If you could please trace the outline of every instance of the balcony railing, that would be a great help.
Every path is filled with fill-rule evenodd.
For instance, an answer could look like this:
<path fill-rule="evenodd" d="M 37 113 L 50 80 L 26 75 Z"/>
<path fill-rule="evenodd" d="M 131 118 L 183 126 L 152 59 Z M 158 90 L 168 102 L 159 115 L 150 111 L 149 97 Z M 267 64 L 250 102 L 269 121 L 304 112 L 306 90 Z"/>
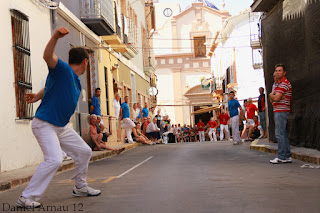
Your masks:
<path fill-rule="evenodd" d="M 151 46 L 147 45 L 149 46 L 145 47 L 146 55 L 144 59 L 144 66 L 147 67 L 151 67 L 155 68 L 155 55 L 153 50 Z"/>
<path fill-rule="evenodd" d="M 80 11 L 81 20 L 92 30 L 97 34 L 101 36 L 104 35 L 108 35 L 113 34 L 115 29 L 114 24 L 114 18 L 113 1 L 111 0 L 81 0 L 81 13 Z"/>

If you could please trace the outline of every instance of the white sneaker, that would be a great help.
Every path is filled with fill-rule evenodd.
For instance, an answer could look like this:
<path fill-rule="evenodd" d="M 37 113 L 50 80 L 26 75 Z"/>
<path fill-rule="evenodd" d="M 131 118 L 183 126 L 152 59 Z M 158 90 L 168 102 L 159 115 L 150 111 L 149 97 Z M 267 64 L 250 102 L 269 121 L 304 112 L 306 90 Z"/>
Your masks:
<path fill-rule="evenodd" d="M 286 163 L 292 163 L 292 158 L 290 157 L 286 159 L 285 162 Z"/>
<path fill-rule="evenodd" d="M 278 164 L 285 163 L 285 160 L 282 160 L 278 158 L 274 158 L 273 160 L 270 160 L 270 163 L 274 164 Z"/>
<path fill-rule="evenodd" d="M 242 143 L 242 141 L 237 141 L 233 142 L 233 145 L 241 145 Z"/>
<path fill-rule="evenodd" d="M 31 200 L 22 196 L 20 196 L 16 203 L 16 205 L 20 207 L 33 208 L 37 208 L 41 206 L 41 203 L 34 201 Z"/>
<path fill-rule="evenodd" d="M 101 191 L 100 190 L 96 190 L 88 186 L 82 187 L 84 188 L 79 189 L 75 186 L 74 185 L 73 192 L 73 196 L 79 197 L 90 196 L 97 196 L 101 194 Z"/>

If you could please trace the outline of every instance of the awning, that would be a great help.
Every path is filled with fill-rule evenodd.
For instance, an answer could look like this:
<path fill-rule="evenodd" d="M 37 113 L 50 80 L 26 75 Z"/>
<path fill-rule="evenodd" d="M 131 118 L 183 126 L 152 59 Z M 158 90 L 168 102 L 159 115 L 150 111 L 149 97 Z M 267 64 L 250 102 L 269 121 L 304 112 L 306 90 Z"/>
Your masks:
<path fill-rule="evenodd" d="M 191 113 L 191 115 L 194 115 L 206 113 L 214 110 L 219 108 L 219 106 L 212 106 L 214 107 L 209 107 L 202 109 L 196 111 Z"/>

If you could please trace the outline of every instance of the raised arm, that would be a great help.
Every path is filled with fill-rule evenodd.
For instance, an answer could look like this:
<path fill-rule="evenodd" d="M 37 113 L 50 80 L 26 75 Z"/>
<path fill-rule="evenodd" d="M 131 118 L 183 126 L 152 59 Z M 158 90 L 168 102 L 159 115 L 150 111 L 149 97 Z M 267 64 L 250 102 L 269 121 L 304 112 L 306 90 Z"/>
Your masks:
<path fill-rule="evenodd" d="M 62 38 L 63 37 L 69 33 L 69 31 L 67 28 L 63 27 L 57 29 L 49 41 L 45 49 L 43 57 L 47 64 L 49 68 L 54 69 L 56 65 L 58 62 L 58 58 L 55 53 L 55 50 L 58 39 Z"/>
<path fill-rule="evenodd" d="M 45 88 L 44 88 L 37 93 L 38 94 L 32 93 L 26 93 L 25 96 L 25 100 L 26 100 L 28 104 L 37 102 L 39 100 L 43 98 L 44 94 Z"/>

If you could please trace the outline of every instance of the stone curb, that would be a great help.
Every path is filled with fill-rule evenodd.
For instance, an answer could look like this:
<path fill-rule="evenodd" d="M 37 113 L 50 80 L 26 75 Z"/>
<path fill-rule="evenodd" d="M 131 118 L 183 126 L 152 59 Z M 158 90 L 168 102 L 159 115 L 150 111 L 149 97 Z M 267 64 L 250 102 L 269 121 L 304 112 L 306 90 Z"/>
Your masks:
<path fill-rule="evenodd" d="M 0 192 L 12 189 L 25 183 L 29 182 L 33 174 L 32 172 L 32 175 L 28 175 L 27 177 L 20 177 L 12 179 L 12 180 L 0 182 Z M 107 151 L 92 152 L 92 156 L 90 160 L 90 163 L 94 162 L 107 157 L 114 155 L 116 155 L 115 151 L 109 151 L 105 150 Z M 74 162 L 75 161 L 72 160 L 68 161 L 64 161 L 60 167 L 59 166 L 58 172 L 60 172 L 68 170 L 74 168 Z M 134 143 L 136 144 L 125 144 L 114 148 L 119 148 L 126 147 L 125 151 L 132 149 L 142 144 L 138 143 Z"/>
<path fill-rule="evenodd" d="M 306 162 L 315 164 L 320 165 L 320 157 L 318 157 L 310 155 L 304 154 L 306 153 L 297 152 L 293 150 L 292 151 L 292 158 L 295 159 Z M 278 153 L 278 149 L 274 147 L 272 147 L 268 145 L 260 145 L 256 144 L 257 142 L 256 140 L 256 143 L 252 143 L 250 146 L 250 149 L 258 151 L 263 152 L 269 153 L 276 154 Z"/>

